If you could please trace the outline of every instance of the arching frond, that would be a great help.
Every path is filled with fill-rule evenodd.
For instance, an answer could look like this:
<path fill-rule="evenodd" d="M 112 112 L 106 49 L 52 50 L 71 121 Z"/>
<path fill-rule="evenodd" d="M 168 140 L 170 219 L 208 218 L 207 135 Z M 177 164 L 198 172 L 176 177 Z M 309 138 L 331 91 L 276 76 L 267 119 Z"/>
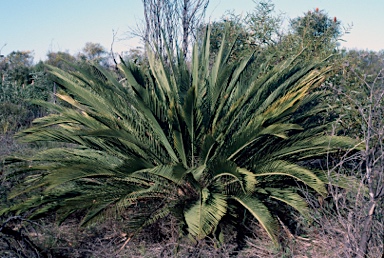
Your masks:
<path fill-rule="evenodd" d="M 257 220 L 260 224 L 262 228 L 266 231 L 268 235 L 274 242 L 277 246 L 278 241 L 277 238 L 277 223 L 275 219 L 271 214 L 267 206 L 262 202 L 256 198 L 252 198 L 251 196 L 245 195 L 241 195 L 231 197 L 235 200 L 253 215 Z"/>
<path fill-rule="evenodd" d="M 221 193 L 211 192 L 208 188 L 204 188 L 201 192 L 200 199 L 197 200 L 189 209 L 185 211 L 185 218 L 189 233 L 193 237 L 199 239 L 203 239 L 212 232 L 214 228 L 218 225 L 222 217 L 226 214 L 227 208 L 227 197 Z"/>

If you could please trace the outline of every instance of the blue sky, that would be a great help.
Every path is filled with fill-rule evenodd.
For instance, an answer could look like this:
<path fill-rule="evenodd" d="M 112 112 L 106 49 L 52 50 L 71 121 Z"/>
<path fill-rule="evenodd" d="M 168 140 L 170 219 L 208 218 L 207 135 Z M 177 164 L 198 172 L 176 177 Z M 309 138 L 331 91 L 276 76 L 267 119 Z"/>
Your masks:
<path fill-rule="evenodd" d="M 1 54 L 6 55 L 15 50 L 30 50 L 34 51 L 36 61 L 44 59 L 48 51 L 67 51 L 73 55 L 82 49 L 86 42 L 100 43 L 109 50 L 112 40 L 112 30 L 117 31 L 119 40 L 114 44 L 114 50 L 118 52 L 125 51 L 138 45 L 138 39 L 125 40 L 127 31 L 142 19 L 143 13 L 141 0 L 0 0 L 0 42 Z M 345 26 L 354 24 L 350 33 L 343 38 L 347 41 L 342 42 L 342 46 L 348 48 L 379 50 L 384 49 L 384 32 L 383 28 L 384 22 L 384 0 L 378 0 L 283 0 L 273 0 L 277 13 L 283 13 L 287 19 L 296 17 L 317 7 L 327 12 L 331 17 L 336 16 Z M 211 0 L 207 13 L 207 19 L 216 20 L 228 10 L 233 10 L 238 14 L 252 11 L 255 5 L 253 0 Z"/>

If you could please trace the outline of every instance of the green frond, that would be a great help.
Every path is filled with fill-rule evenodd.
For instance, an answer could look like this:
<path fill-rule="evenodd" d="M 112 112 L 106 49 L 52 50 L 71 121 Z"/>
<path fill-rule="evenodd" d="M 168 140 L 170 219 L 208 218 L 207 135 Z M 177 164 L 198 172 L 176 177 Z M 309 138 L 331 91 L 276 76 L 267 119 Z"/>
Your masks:
<path fill-rule="evenodd" d="M 344 175 L 346 174 L 337 173 L 334 171 L 330 170 L 326 171 L 322 170 L 314 170 L 314 173 L 320 178 L 327 184 L 331 186 L 333 186 L 345 189 L 360 189 L 364 194 L 368 194 L 369 190 L 366 186 L 366 185 L 362 184 L 361 181 L 352 176 Z"/>
<path fill-rule="evenodd" d="M 348 137 L 339 136 L 313 135 L 309 135 L 306 137 L 302 137 L 306 134 L 304 131 L 303 135 L 291 136 L 286 144 L 282 146 L 271 154 L 270 158 L 277 159 L 289 159 L 290 157 L 294 157 L 298 160 L 319 157 L 336 151 L 343 150 L 351 150 L 355 149 L 358 150 L 362 147 L 357 141 Z"/>
<path fill-rule="evenodd" d="M 171 165 L 161 165 L 151 168 L 143 170 L 138 171 L 138 173 L 147 173 L 159 176 L 164 178 L 176 184 L 178 184 L 183 180 L 185 176 L 188 171 L 180 164 L 169 166 Z"/>
<path fill-rule="evenodd" d="M 277 200 L 288 205 L 292 207 L 302 214 L 304 217 L 308 218 L 309 214 L 308 206 L 305 200 L 298 194 L 296 189 L 291 189 L 287 188 L 283 189 L 269 188 L 266 187 L 265 189 L 268 193 L 270 198 Z"/>
<path fill-rule="evenodd" d="M 245 189 L 246 190 L 245 193 L 246 194 L 252 193 L 255 189 L 258 183 L 257 178 L 256 180 L 256 175 L 252 172 L 244 168 L 239 168 L 239 173 L 243 175 L 244 179 Z"/>
<path fill-rule="evenodd" d="M 115 203 L 115 200 L 111 200 L 113 201 L 109 201 L 102 203 L 104 204 L 97 204 L 97 206 L 95 207 L 90 206 L 92 207 L 90 209 L 83 218 L 80 223 L 80 225 L 86 225 L 96 218 L 102 213 L 109 207 Z M 60 219 L 63 221 L 65 219 L 64 217 Z M 75 207 L 77 206 L 71 205 L 71 207 Z"/>
<path fill-rule="evenodd" d="M 252 214 L 253 218 L 254 216 L 260 224 L 262 228 L 266 231 L 268 235 L 275 244 L 278 245 L 277 232 L 278 225 L 276 219 L 272 215 L 269 210 L 261 201 L 256 198 L 246 195 L 240 195 L 231 197 L 236 201 Z"/>
<path fill-rule="evenodd" d="M 291 178 L 298 181 L 303 183 L 310 187 L 316 191 L 320 194 L 326 194 L 325 184 L 317 175 L 308 169 L 295 164 L 280 160 L 276 161 L 272 161 L 266 164 L 261 164 L 255 168 L 254 172 L 256 177 L 260 181 L 262 177 L 280 176 L 283 181 L 284 177 Z M 277 180 L 272 177 L 271 180 Z"/>
<path fill-rule="evenodd" d="M 191 173 L 196 181 L 200 181 L 201 178 L 204 174 L 205 169 L 206 171 L 206 166 L 205 164 L 203 165 L 199 165 L 201 166 L 191 168 L 189 169 L 189 173 Z"/>
<path fill-rule="evenodd" d="M 226 213 L 227 209 L 227 205 L 226 196 L 220 193 L 211 192 L 206 188 L 202 189 L 200 198 L 186 211 L 184 215 L 186 223 L 188 227 L 189 234 L 196 239 L 202 239 L 209 235 L 213 230 L 219 223 L 221 219 Z"/>
<path fill-rule="evenodd" d="M 129 221 L 129 226 L 137 232 L 149 225 L 153 224 L 161 219 L 165 218 L 166 217 L 171 213 L 169 205 L 161 208 L 155 210 L 155 211 L 143 214 L 135 214 L 133 218 Z"/>

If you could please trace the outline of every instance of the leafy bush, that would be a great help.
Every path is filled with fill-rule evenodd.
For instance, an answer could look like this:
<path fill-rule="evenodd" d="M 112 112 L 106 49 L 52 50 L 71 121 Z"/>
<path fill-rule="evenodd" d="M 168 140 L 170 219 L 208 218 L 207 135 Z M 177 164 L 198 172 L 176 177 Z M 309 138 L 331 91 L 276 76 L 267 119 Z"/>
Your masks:
<path fill-rule="evenodd" d="M 11 82 L 7 77 L 0 83 L 0 134 L 3 134 L 15 132 L 20 128 L 28 126 L 33 119 L 41 116 L 46 113 L 44 109 L 30 102 L 33 99 L 48 100 L 49 98 L 48 83 L 42 72 L 33 74 L 34 83 L 21 86 Z"/>

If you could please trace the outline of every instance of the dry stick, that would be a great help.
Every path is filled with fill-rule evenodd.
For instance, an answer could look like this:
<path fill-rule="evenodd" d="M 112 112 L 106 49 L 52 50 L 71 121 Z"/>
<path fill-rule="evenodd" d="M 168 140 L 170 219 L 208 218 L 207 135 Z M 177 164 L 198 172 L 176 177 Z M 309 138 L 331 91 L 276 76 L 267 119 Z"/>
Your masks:
<path fill-rule="evenodd" d="M 290 231 L 284 224 L 280 219 L 281 218 L 277 217 L 278 220 L 282 226 L 284 231 L 287 235 L 290 240 L 295 239 L 294 235 L 290 232 Z"/>
<path fill-rule="evenodd" d="M 115 68 L 116 70 L 118 69 L 117 66 L 117 62 L 115 58 L 113 50 L 113 46 L 115 41 L 115 38 L 117 34 L 117 31 L 112 30 L 112 35 L 113 35 L 112 39 L 111 46 L 110 50 L 112 58 L 115 64 Z"/>
<path fill-rule="evenodd" d="M 127 239 L 122 246 L 116 253 L 116 255 L 120 253 L 130 241 L 132 238 L 132 234 L 131 236 L 127 238 Z"/>

